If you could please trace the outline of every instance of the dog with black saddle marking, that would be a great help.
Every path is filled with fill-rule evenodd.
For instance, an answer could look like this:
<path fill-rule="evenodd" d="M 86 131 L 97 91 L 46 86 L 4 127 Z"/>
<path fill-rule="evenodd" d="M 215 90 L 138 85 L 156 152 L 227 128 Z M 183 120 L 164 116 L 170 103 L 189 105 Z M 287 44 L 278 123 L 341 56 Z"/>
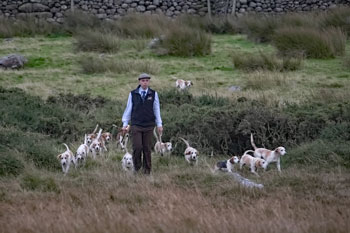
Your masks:
<path fill-rule="evenodd" d="M 234 170 L 234 165 L 239 163 L 240 160 L 238 156 L 232 156 L 230 159 L 222 161 L 217 162 L 217 163 L 214 168 L 214 172 L 219 171 L 217 170 L 228 172 L 232 172 L 233 168 Z"/>

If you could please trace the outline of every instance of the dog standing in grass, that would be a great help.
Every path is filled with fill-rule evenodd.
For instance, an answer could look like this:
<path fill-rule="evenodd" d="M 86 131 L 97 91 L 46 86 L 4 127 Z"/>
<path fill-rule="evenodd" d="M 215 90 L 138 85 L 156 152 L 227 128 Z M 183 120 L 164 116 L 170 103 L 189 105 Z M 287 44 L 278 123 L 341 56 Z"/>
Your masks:
<path fill-rule="evenodd" d="M 66 149 L 66 151 L 58 155 L 57 157 L 60 161 L 62 168 L 63 173 L 66 174 L 68 173 L 71 163 L 73 163 L 75 166 L 76 168 L 76 161 L 73 153 L 69 148 L 67 144 L 63 143 L 65 145 Z"/>
<path fill-rule="evenodd" d="M 280 146 L 273 150 L 269 150 L 264 148 L 258 148 L 255 144 L 253 138 L 253 134 L 251 134 L 251 145 L 253 146 L 254 150 L 254 157 L 264 159 L 266 162 L 265 171 L 269 163 L 276 162 L 277 164 L 277 168 L 280 173 L 281 171 L 280 162 L 280 158 L 287 153 L 284 147 Z"/>
<path fill-rule="evenodd" d="M 156 153 L 161 154 L 161 156 L 165 155 L 169 155 L 171 152 L 172 148 L 172 144 L 171 142 L 167 142 L 163 143 L 162 140 L 162 135 L 157 136 L 156 128 L 154 128 L 153 133 L 155 137 L 157 142 L 156 143 L 154 147 L 155 154 Z"/>
<path fill-rule="evenodd" d="M 89 147 L 87 143 L 87 136 L 85 133 L 84 142 L 84 143 L 79 146 L 76 153 L 76 160 L 77 164 L 85 164 L 89 151 Z"/>
<path fill-rule="evenodd" d="M 129 137 L 129 134 L 126 134 L 125 137 L 125 149 L 126 153 L 124 155 L 121 161 L 123 170 L 130 172 L 134 171 L 134 167 L 133 158 L 131 154 L 128 151 L 127 145 Z"/>
<path fill-rule="evenodd" d="M 239 163 L 240 160 L 238 156 L 232 156 L 230 159 L 222 161 L 217 162 L 217 164 L 215 166 L 213 171 L 212 172 L 214 173 L 219 170 L 227 172 L 232 172 L 233 168 L 234 170 L 234 165 Z"/>
<path fill-rule="evenodd" d="M 198 163 L 198 153 L 197 149 L 194 148 L 189 145 L 188 141 L 180 137 L 179 138 L 186 144 L 186 148 L 184 154 L 186 161 L 191 165 L 197 165 Z"/>
<path fill-rule="evenodd" d="M 244 165 L 250 166 L 249 167 L 251 172 L 257 176 L 259 176 L 260 175 L 256 172 L 258 168 L 261 168 L 266 169 L 267 164 L 265 160 L 263 159 L 254 157 L 248 154 L 249 152 L 254 153 L 254 151 L 250 150 L 246 150 L 248 151 L 245 151 L 240 160 L 240 171 Z"/>

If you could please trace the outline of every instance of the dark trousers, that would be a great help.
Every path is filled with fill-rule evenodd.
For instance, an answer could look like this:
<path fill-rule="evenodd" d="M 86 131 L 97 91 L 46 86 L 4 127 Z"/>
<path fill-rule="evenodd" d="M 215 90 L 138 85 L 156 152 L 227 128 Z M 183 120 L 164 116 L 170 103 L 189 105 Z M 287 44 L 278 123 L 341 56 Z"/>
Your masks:
<path fill-rule="evenodd" d="M 131 126 L 131 130 L 133 149 L 133 158 L 134 168 L 137 173 L 141 167 L 142 165 L 143 169 L 144 174 L 150 174 L 151 170 L 151 152 L 153 132 L 154 127 L 149 127 L 145 128 L 137 126 Z M 143 158 L 141 162 L 141 159 L 141 158 L 143 154 Z"/>

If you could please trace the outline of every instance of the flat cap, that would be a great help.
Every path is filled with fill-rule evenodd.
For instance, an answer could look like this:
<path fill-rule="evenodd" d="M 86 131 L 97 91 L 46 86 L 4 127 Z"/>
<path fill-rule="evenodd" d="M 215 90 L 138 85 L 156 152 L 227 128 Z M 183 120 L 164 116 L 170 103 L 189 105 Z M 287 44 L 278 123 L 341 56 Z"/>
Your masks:
<path fill-rule="evenodd" d="M 150 75 L 146 73 L 143 73 L 139 75 L 138 80 L 145 79 L 151 79 L 151 76 Z"/>

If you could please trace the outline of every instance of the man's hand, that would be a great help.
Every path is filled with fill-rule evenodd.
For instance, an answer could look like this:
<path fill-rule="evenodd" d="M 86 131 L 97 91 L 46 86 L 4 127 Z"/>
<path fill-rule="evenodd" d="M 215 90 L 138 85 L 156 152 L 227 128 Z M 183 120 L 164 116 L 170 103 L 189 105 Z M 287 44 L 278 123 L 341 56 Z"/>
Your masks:
<path fill-rule="evenodd" d="M 159 127 L 157 127 L 158 133 L 160 135 L 162 135 L 163 131 L 163 127 L 161 126 Z"/>
<path fill-rule="evenodd" d="M 122 131 L 124 134 L 128 132 L 130 127 L 128 127 L 128 125 L 124 127 L 123 126 Z"/>

